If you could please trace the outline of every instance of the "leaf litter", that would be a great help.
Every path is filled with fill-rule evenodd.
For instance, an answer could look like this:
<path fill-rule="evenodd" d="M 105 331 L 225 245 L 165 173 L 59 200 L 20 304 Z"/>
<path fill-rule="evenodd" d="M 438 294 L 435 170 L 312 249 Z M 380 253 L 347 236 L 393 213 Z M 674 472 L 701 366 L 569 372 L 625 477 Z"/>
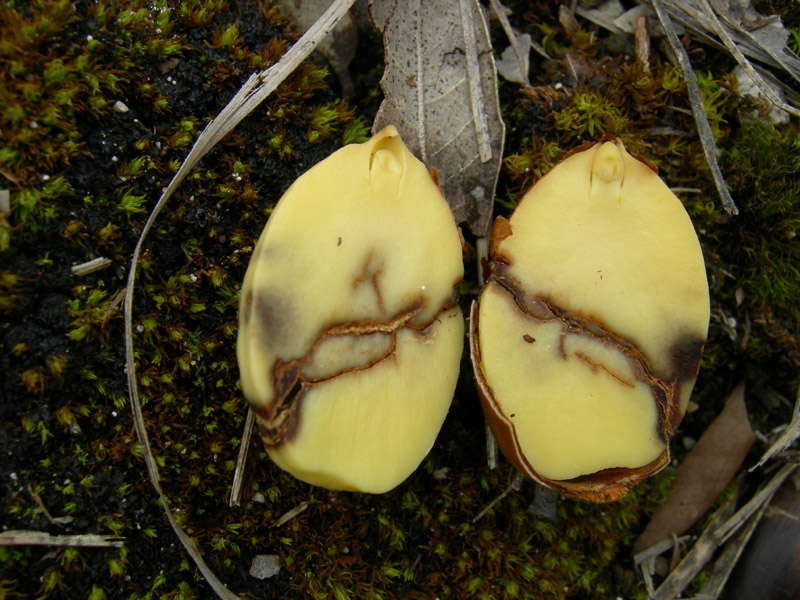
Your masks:
<path fill-rule="evenodd" d="M 391 123 L 397 128 L 410 150 L 425 164 L 439 172 L 439 183 L 457 221 L 466 222 L 477 237 L 486 237 L 490 223 L 497 179 L 502 159 L 505 129 L 500 113 L 497 88 L 497 78 L 487 26 L 481 9 L 475 0 L 450 0 L 443 2 L 377 0 L 372 4 L 370 14 L 374 26 L 383 33 L 386 65 L 381 84 L 385 97 L 373 124 L 375 133 Z"/>

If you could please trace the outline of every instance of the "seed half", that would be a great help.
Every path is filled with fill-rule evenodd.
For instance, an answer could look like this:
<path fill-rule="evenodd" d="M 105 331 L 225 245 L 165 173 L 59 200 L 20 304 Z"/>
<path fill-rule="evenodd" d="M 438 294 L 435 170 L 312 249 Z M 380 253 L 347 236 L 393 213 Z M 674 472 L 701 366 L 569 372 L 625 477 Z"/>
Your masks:
<path fill-rule="evenodd" d="M 410 154 L 394 128 L 389 126 L 366 143 L 342 148 L 300 177 L 278 202 L 255 248 L 241 291 L 240 325 L 237 349 L 243 388 L 270 456 L 278 465 L 306 482 L 330 488 L 382 492 L 393 488 L 413 472 L 430 449 L 448 411 L 457 379 L 463 340 L 463 318 L 456 303 L 457 287 L 463 276 L 461 239 L 450 210 L 428 169 Z"/>
<path fill-rule="evenodd" d="M 525 195 L 509 220 L 497 219 L 492 238 L 492 273 L 471 316 L 471 356 L 485 413 L 500 446 L 511 462 L 533 479 L 569 495 L 593 501 L 606 501 L 622 497 L 633 484 L 668 464 L 668 442 L 685 411 L 697 373 L 709 319 L 708 291 L 702 254 L 694 229 L 680 202 L 647 164 L 630 155 L 619 140 L 596 144 L 569 155 Z"/>

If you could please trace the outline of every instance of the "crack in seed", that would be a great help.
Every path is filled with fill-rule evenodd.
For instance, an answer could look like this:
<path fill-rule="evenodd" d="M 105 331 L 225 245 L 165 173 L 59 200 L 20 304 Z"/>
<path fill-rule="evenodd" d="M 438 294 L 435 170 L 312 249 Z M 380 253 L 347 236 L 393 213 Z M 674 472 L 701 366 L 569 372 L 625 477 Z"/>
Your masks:
<path fill-rule="evenodd" d="M 635 384 L 623 378 L 609 369 L 607 366 L 594 360 L 580 351 L 576 351 L 572 353 L 577 358 L 589 365 L 593 372 L 596 372 L 598 369 L 603 371 L 621 384 L 630 388 L 634 388 Z"/>
<path fill-rule="evenodd" d="M 563 311 L 544 298 L 527 296 L 520 290 L 516 281 L 506 273 L 507 265 L 497 264 L 492 278 L 511 296 L 519 310 L 529 318 L 539 321 L 559 320 L 563 327 L 559 347 L 562 359 L 566 360 L 567 356 L 564 342 L 567 335 L 572 334 L 597 340 L 625 355 L 632 364 L 635 377 L 650 388 L 658 411 L 660 434 L 665 440 L 672 436 L 675 407 L 671 407 L 668 399 L 677 395 L 676 383 L 666 381 L 654 374 L 648 360 L 640 349 L 628 340 L 577 313 Z M 608 374 L 623 383 L 623 381 L 603 365 L 596 364 Z M 576 352 L 578 358 L 585 359 Z"/>
<path fill-rule="evenodd" d="M 307 391 L 313 386 L 329 381 L 347 374 L 368 370 L 396 355 L 397 347 L 397 334 L 403 329 L 409 329 L 416 332 L 422 333 L 436 322 L 442 314 L 456 305 L 455 292 L 453 297 L 447 300 L 436 314 L 424 325 L 415 325 L 410 322 L 424 307 L 424 301 L 421 299 L 392 319 L 382 322 L 354 322 L 338 324 L 330 327 L 320 335 L 305 355 L 287 362 L 277 360 L 273 366 L 273 399 L 268 407 L 257 407 L 253 408 L 262 438 L 267 445 L 277 445 L 290 439 L 296 430 L 297 422 L 296 414 Z M 353 335 L 357 337 L 375 333 L 391 333 L 391 343 L 389 349 L 363 365 L 347 367 L 325 376 L 315 378 L 303 376 L 302 371 L 320 344 L 333 337 Z"/>

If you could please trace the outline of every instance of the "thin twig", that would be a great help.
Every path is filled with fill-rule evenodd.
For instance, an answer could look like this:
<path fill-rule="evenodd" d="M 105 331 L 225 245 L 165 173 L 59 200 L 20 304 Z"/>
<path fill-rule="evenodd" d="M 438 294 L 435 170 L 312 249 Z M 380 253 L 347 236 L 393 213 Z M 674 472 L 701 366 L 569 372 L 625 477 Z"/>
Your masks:
<path fill-rule="evenodd" d="M 758 468 L 777 454 L 789 447 L 800 435 L 800 391 L 798 391 L 793 414 L 790 424 L 780 436 L 765 453 L 756 465 L 748 470 L 751 472 Z"/>
<path fill-rule="evenodd" d="M 248 408 L 247 415 L 242 435 L 234 474 L 229 502 L 230 507 L 239 506 L 241 499 L 241 495 L 244 471 L 251 441 L 254 422 L 254 413 Z"/>
<path fill-rule="evenodd" d="M 796 117 L 800 117 L 800 110 L 782 101 L 774 89 L 765 82 L 733 40 L 718 19 L 707 0 L 699 0 L 712 28 L 714 31 L 737 62 L 769 101 L 775 106 L 788 113 Z"/>
<path fill-rule="evenodd" d="M 307 501 L 304 501 L 299 504 L 293 508 L 288 511 L 279 518 L 274 525 L 274 527 L 279 527 L 287 523 L 306 510 L 307 510 L 308 506 L 309 505 Z"/>
<path fill-rule="evenodd" d="M 485 106 L 479 61 L 479 56 L 474 27 L 473 11 L 477 11 L 477 18 L 481 18 L 481 8 L 472 0 L 459 0 L 462 30 L 464 35 L 466 64 L 472 112 L 472 119 L 475 129 L 481 162 L 488 162 L 492 157 L 492 148 L 488 122 Z"/>
<path fill-rule="evenodd" d="M 640 564 L 650 559 L 660 555 L 664 552 L 674 547 L 675 543 L 684 543 L 690 539 L 690 536 L 686 535 L 674 538 L 666 538 L 644 550 L 641 551 L 634 555 L 634 564 L 638 566 Z"/>
<path fill-rule="evenodd" d="M 734 510 L 735 500 L 730 499 L 713 515 L 709 524 L 694 545 L 681 562 L 668 576 L 662 583 L 657 590 L 649 592 L 650 597 L 654 600 L 672 600 L 680 594 L 713 555 L 720 542 L 720 537 L 717 533 L 719 527 Z"/>
<path fill-rule="evenodd" d="M 113 263 L 111 259 L 104 257 L 99 257 L 86 262 L 72 266 L 71 269 L 72 274 L 78 276 L 85 276 L 94 273 L 107 267 Z"/>
<path fill-rule="evenodd" d="M 506 13 L 506 9 L 499 0 L 490 0 L 490 4 L 502 27 L 514 51 L 521 74 L 524 85 L 529 85 L 528 71 L 529 69 L 529 61 L 528 57 L 530 50 L 530 43 L 527 48 L 521 49 L 517 36 L 512 27 Z"/>
<path fill-rule="evenodd" d="M 720 546 L 742 526 L 752 515 L 769 502 L 785 479 L 797 468 L 797 464 L 784 465 L 772 479 L 749 501 L 732 516 L 722 524 L 716 517 L 706 529 L 693 547 L 680 564 L 664 581 L 654 595 L 654 600 L 671 600 L 681 593 L 708 561 L 716 550 Z"/>
<path fill-rule="evenodd" d="M 60 527 L 64 527 L 59 523 L 57 523 L 47 509 L 38 493 L 37 494 L 29 484 L 27 490 L 33 499 L 39 507 L 41 511 L 49 522 L 54 525 Z"/>
<path fill-rule="evenodd" d="M 49 546 L 72 547 L 124 547 L 124 537 L 95 534 L 60 535 L 51 535 L 45 532 L 25 530 L 11 530 L 0 533 L 0 546 Z"/>
<path fill-rule="evenodd" d="M 748 519 L 761 505 L 770 501 L 772 497 L 783 482 L 794 472 L 798 465 L 794 464 L 785 464 L 760 491 L 731 517 L 720 529 L 722 537 L 722 543 L 735 533 L 744 521 Z"/>
<path fill-rule="evenodd" d="M 727 543 L 719 558 L 715 562 L 713 569 L 701 588 L 700 596 L 704 595 L 716 599 L 721 594 L 728 579 L 739 559 L 746 545 L 751 537 L 767 508 L 767 503 L 764 503 L 732 540 Z"/>
<path fill-rule="evenodd" d="M 650 73 L 649 61 L 650 53 L 650 40 L 649 33 L 647 29 L 647 17 L 641 16 L 635 19 L 633 27 L 635 47 L 635 53 L 637 60 L 642 66 L 643 72 Z"/>
<path fill-rule="evenodd" d="M 482 511 L 471 520 L 473 524 L 482 519 L 493 507 L 510 493 L 513 491 L 519 491 L 523 477 L 519 472 L 515 470 L 513 472 L 511 481 L 503 492 L 489 503 Z"/>
<path fill-rule="evenodd" d="M 734 215 L 740 213 L 732 198 L 717 161 L 718 152 L 713 133 L 704 112 L 702 95 L 688 55 L 680 42 L 672 24 L 671 18 L 662 4 L 661 0 L 651 0 L 660 22 L 665 31 L 668 42 L 676 58 L 683 73 L 687 88 L 689 99 L 708 166 L 712 174 L 724 207 L 729 214 Z"/>

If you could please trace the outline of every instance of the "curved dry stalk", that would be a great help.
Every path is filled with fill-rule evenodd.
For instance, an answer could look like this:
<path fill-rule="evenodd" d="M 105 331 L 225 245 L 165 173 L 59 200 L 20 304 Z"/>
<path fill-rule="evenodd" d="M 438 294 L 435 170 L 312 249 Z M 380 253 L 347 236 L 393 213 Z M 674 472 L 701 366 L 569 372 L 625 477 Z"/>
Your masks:
<path fill-rule="evenodd" d="M 51 535 L 46 532 L 22 530 L 8 530 L 0 533 L 0 546 L 48 546 L 71 547 L 123 547 L 125 538 L 115 536 L 96 534 L 58 535 Z"/>
<path fill-rule="evenodd" d="M 275 65 L 250 77 L 217 117 L 208 124 L 198 138 L 189 154 L 154 207 L 143 228 L 132 255 L 128 276 L 124 305 L 124 320 L 126 367 L 129 396 L 135 429 L 142 448 L 147 471 L 172 528 L 201 573 L 217 595 L 224 600 L 238 600 L 237 596 L 230 592 L 204 561 L 198 548 L 175 520 L 159 482 L 158 468 L 153 456 L 143 419 L 136 378 L 132 330 L 133 310 L 136 270 L 144 241 L 163 207 L 189 172 L 209 150 L 265 99 L 287 76 L 297 68 L 348 11 L 355 0 L 335 0 L 321 17 Z"/>

